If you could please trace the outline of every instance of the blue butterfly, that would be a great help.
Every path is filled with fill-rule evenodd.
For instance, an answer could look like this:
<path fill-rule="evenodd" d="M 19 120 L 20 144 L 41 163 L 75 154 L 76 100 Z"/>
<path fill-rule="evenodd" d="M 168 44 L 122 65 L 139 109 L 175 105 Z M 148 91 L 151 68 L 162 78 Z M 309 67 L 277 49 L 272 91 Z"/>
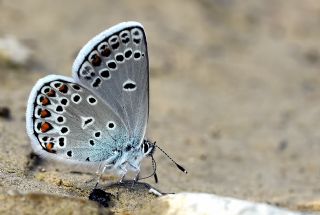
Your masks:
<path fill-rule="evenodd" d="M 156 179 L 155 164 L 153 154 L 157 145 L 146 139 L 145 136 L 149 110 L 149 64 L 146 38 L 143 27 L 139 22 L 124 22 L 107 29 L 90 40 L 80 51 L 72 67 L 72 78 L 58 75 L 49 75 L 39 80 L 33 88 L 29 97 L 26 114 L 27 132 L 31 140 L 31 145 L 36 153 L 46 158 L 82 165 L 90 165 L 102 167 L 101 173 L 107 171 L 116 172 L 124 178 L 128 170 L 136 172 L 136 179 L 138 179 L 142 159 L 151 156 L 154 168 L 154 174 Z M 182 171 L 186 172 L 184 168 L 173 161 Z"/>

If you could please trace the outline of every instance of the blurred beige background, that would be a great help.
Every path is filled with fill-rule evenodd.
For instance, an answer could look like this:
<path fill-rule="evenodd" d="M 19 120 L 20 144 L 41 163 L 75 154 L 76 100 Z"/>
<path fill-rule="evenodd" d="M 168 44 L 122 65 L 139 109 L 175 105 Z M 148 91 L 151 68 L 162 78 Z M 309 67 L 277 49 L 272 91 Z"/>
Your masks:
<path fill-rule="evenodd" d="M 133 20 L 141 22 L 144 26 L 148 38 L 150 65 L 150 92 L 151 106 L 148 130 L 148 137 L 154 140 L 176 160 L 189 170 L 188 176 L 180 172 L 161 153 L 157 152 L 159 184 L 155 185 L 152 179 L 145 180 L 165 192 L 197 191 L 272 203 L 296 209 L 307 203 L 319 200 L 320 194 L 319 176 L 320 172 L 320 70 L 320 2 L 316 0 L 266 1 L 217 0 L 109 1 L 102 0 L 86 1 L 18 1 L 0 0 L 0 37 L 13 36 L 33 52 L 27 65 L 12 66 L 6 57 L 0 58 L 0 106 L 11 108 L 12 120 L 0 119 L 0 191 L 14 189 L 69 194 L 63 186 L 57 187 L 51 180 L 52 176 L 81 185 L 90 176 L 59 171 L 59 164 L 49 163 L 46 173 L 39 172 L 39 168 L 29 168 L 30 161 L 29 154 L 31 150 L 25 131 L 24 116 L 28 94 L 36 80 L 48 74 L 59 74 L 71 76 L 71 66 L 77 53 L 88 40 L 101 31 L 122 21 Z M 152 170 L 148 160 L 144 165 L 145 174 Z"/>

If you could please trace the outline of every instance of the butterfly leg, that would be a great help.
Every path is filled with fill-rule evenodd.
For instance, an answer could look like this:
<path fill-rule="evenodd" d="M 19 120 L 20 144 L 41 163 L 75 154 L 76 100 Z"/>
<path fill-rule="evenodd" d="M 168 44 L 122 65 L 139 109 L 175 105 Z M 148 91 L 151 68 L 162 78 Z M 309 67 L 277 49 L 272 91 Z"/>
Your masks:
<path fill-rule="evenodd" d="M 126 173 L 127 175 L 126 163 L 127 162 L 123 163 L 123 164 L 119 166 L 120 171 L 122 172 L 122 176 L 119 182 L 119 183 L 123 183 Z"/>
<path fill-rule="evenodd" d="M 122 173 L 124 174 L 122 175 L 120 181 L 119 179 L 119 183 L 123 183 L 126 173 Z"/>
<path fill-rule="evenodd" d="M 90 183 L 94 181 L 98 178 L 100 177 L 100 172 L 102 171 L 100 171 L 102 164 L 103 163 L 100 163 L 98 168 L 97 171 L 96 171 L 94 176 L 92 176 L 94 177 L 86 181 L 84 182 L 86 183 Z M 95 188 L 97 186 L 96 184 Z M 99 182 L 99 179 L 98 180 Z"/>
<path fill-rule="evenodd" d="M 140 167 L 132 164 L 130 163 L 128 163 L 133 170 L 133 171 L 137 172 L 133 180 L 132 187 L 133 187 L 135 183 L 139 180 L 140 172 Z"/>
<path fill-rule="evenodd" d="M 138 181 L 140 173 L 140 167 L 139 166 L 141 165 L 135 165 L 131 163 L 128 163 L 130 167 L 131 167 L 133 171 L 137 172 L 135 178 L 134 176 L 134 181 Z"/>
<path fill-rule="evenodd" d="M 102 169 L 102 171 L 100 171 L 101 165 L 99 167 L 98 171 L 96 172 L 98 175 L 98 179 L 95 186 L 96 189 L 100 181 L 103 174 L 107 168 L 111 167 L 113 166 L 109 164 L 105 164 Z"/>
<path fill-rule="evenodd" d="M 140 174 L 140 170 L 139 170 L 136 175 L 134 179 L 134 180 L 136 183 L 139 179 Z"/>

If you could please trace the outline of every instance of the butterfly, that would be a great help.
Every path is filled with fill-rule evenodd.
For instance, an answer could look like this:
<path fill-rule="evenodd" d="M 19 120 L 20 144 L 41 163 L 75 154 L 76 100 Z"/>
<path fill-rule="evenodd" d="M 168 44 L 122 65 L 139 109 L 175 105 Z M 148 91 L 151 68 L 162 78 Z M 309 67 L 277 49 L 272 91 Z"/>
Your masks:
<path fill-rule="evenodd" d="M 74 62 L 72 69 L 72 78 L 59 75 L 49 75 L 39 80 L 32 89 L 28 101 L 26 115 L 26 123 L 27 133 L 31 140 L 31 145 L 34 151 L 42 157 L 80 165 L 96 165 L 104 167 L 101 172 L 107 171 L 115 172 L 124 178 L 128 170 L 136 172 L 138 177 L 140 170 L 140 164 L 143 158 L 152 157 L 155 178 L 155 162 L 152 156 L 157 145 L 145 138 L 149 112 L 149 66 L 146 36 L 143 27 L 140 23 L 131 21 L 118 24 L 102 32 L 90 40 L 80 51 Z M 180 165 L 176 164 L 181 170 L 185 171 Z"/>

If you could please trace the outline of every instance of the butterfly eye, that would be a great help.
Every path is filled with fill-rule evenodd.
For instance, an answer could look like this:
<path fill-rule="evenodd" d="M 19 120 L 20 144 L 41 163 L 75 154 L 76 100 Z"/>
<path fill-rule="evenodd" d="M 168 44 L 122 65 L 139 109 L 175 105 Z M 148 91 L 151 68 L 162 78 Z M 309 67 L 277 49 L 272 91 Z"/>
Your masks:
<path fill-rule="evenodd" d="M 143 145 L 143 153 L 146 154 L 147 153 L 149 149 L 149 145 L 145 143 Z"/>

